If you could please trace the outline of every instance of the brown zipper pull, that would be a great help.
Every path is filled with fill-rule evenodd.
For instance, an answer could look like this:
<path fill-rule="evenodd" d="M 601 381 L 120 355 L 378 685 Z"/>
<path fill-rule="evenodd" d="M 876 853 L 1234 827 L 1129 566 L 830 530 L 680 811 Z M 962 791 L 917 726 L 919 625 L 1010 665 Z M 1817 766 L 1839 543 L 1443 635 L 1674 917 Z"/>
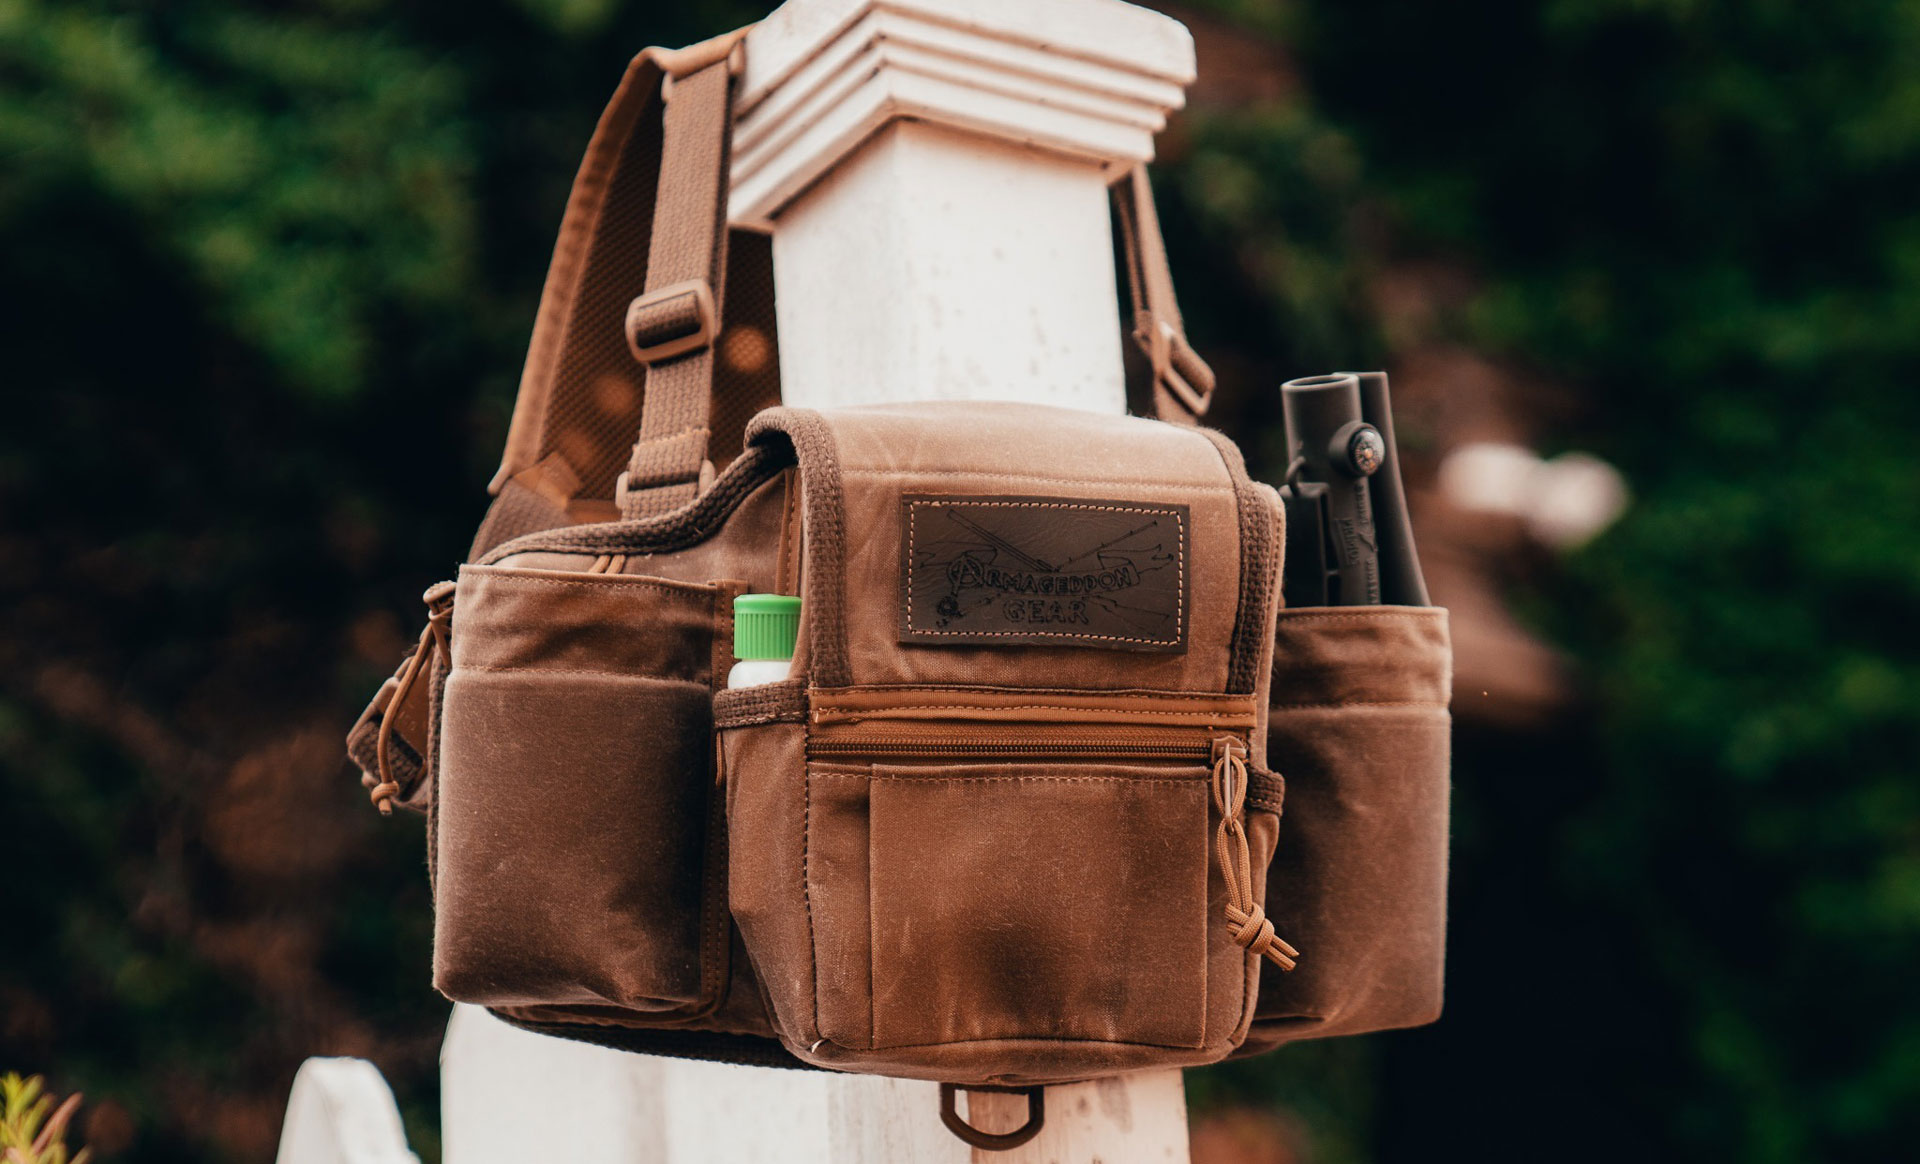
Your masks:
<path fill-rule="evenodd" d="M 379 776 L 377 783 L 370 775 L 363 775 L 362 782 L 369 790 L 370 799 L 382 815 L 391 815 L 393 798 L 400 793 L 401 787 L 393 777 L 390 760 L 390 742 L 400 710 L 422 672 L 429 668 L 431 656 L 444 655 L 450 658 L 450 627 L 455 589 L 454 582 L 441 582 L 428 589 L 422 597 L 428 611 L 428 621 L 383 713 L 376 743 L 376 753 Z"/>
<path fill-rule="evenodd" d="M 1214 739 L 1212 785 L 1214 802 L 1222 817 L 1216 839 L 1216 854 L 1227 891 L 1226 916 L 1233 927 L 1232 936 L 1236 942 L 1256 954 L 1267 957 L 1283 970 L 1293 970 L 1300 952 L 1275 934 L 1273 925 L 1253 896 L 1249 843 L 1241 819 L 1248 783 L 1245 745 L 1229 736 Z"/>

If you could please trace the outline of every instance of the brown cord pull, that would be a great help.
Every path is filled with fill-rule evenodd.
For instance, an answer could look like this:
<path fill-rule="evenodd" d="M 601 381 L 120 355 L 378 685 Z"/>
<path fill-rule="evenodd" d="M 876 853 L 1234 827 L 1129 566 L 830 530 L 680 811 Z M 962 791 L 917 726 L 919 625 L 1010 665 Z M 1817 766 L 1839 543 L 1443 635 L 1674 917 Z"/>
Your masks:
<path fill-rule="evenodd" d="M 1004 1151 L 1019 1147 L 1033 1140 L 1043 1128 L 1045 1119 L 1044 1088 L 1039 1086 L 1021 1088 L 1003 1087 L 969 1087 L 964 1089 L 973 1092 L 992 1092 L 1024 1095 L 1028 1102 L 1028 1121 L 1021 1127 L 1008 1133 L 988 1133 L 974 1127 L 957 1113 L 955 1097 L 961 1086 L 943 1082 L 940 1087 L 942 1123 L 956 1136 L 973 1147 L 989 1151 Z"/>
<path fill-rule="evenodd" d="M 401 787 L 393 777 L 390 759 L 390 743 L 400 709 L 421 674 L 429 668 L 431 657 L 438 654 L 450 655 L 449 631 L 455 587 L 453 582 L 441 582 L 428 589 L 423 596 L 430 617 L 420 639 L 397 683 L 392 697 L 383 711 L 376 744 L 376 753 L 379 776 L 377 781 L 369 774 L 362 774 L 362 784 L 369 789 L 370 799 L 382 815 L 391 815 L 394 797 L 400 793 Z"/>
<path fill-rule="evenodd" d="M 1216 853 L 1227 891 L 1226 916 L 1233 926 L 1233 940 L 1254 953 L 1270 959 L 1283 970 L 1292 971 L 1300 952 L 1278 936 L 1261 906 L 1253 900 L 1249 845 L 1241 819 L 1248 783 L 1245 748 L 1239 741 L 1224 737 L 1214 741 L 1213 798 L 1222 818 L 1216 839 Z"/>

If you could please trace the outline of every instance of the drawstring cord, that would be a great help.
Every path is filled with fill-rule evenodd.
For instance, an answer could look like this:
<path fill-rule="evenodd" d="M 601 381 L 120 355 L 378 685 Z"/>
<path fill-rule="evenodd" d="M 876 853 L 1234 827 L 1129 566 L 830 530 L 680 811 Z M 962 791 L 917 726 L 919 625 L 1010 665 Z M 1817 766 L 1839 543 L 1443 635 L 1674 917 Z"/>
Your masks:
<path fill-rule="evenodd" d="M 391 740 L 401 708 L 421 674 L 430 668 L 432 658 L 437 655 L 450 656 L 449 632 L 455 586 L 454 582 L 441 582 L 428 589 L 423 596 L 429 617 L 416 648 L 410 656 L 396 684 L 393 695 L 383 710 L 376 746 L 379 781 L 370 774 L 362 774 L 362 784 L 369 789 L 370 799 L 382 815 L 391 815 L 394 797 L 400 793 L 401 787 L 393 777 L 390 759 Z"/>
<path fill-rule="evenodd" d="M 1241 819 L 1248 783 L 1245 746 L 1238 741 L 1224 737 L 1214 742 L 1212 788 L 1214 802 L 1222 817 L 1216 837 L 1216 854 L 1227 891 L 1226 915 L 1233 928 L 1233 941 L 1256 954 L 1270 959 L 1283 970 L 1293 970 L 1300 952 L 1278 936 L 1260 904 L 1254 902 L 1249 844 Z"/>

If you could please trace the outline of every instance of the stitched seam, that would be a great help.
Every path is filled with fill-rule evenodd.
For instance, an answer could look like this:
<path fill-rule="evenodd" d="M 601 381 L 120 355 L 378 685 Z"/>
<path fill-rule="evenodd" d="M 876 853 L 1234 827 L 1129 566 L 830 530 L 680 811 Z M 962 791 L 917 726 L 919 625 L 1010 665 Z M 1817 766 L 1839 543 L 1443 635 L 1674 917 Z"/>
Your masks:
<path fill-rule="evenodd" d="M 1177 510 L 1161 507 L 1097 504 L 1068 501 L 995 501 L 967 499 L 949 503 L 942 502 L 938 503 L 916 498 L 911 503 L 915 505 L 930 504 L 942 504 L 963 505 L 973 508 L 1038 508 L 1081 509 L 1105 512 L 1153 513 L 1180 518 Z"/>
<path fill-rule="evenodd" d="M 804 800 L 801 844 L 803 909 L 807 922 L 810 955 L 809 964 L 812 980 L 813 1009 L 811 1034 L 820 1038 L 820 980 L 818 971 L 820 956 L 811 905 L 810 878 L 811 794 L 812 782 L 815 774 L 809 765 L 805 770 L 803 793 Z"/>
<path fill-rule="evenodd" d="M 1015 1034 L 908 1044 L 890 1044 L 870 1049 L 881 1052 L 914 1050 L 924 1048 L 955 1047 L 968 1047 L 978 1045 L 1003 1045 L 1009 1043 L 1068 1044 L 1087 1046 L 1106 1046 L 1139 1047 L 1167 1050 L 1204 1051 L 1222 1041 L 1195 1043 L 1164 1043 L 1067 1036 L 1048 1036 L 1028 1034 Z M 822 1043 L 848 1051 L 867 1052 L 868 1048 L 852 1047 L 823 1037 Z"/>
<path fill-rule="evenodd" d="M 1185 554 L 1187 535 L 1184 515 L 1177 510 L 1124 506 L 1069 503 L 968 501 L 960 503 L 974 508 L 1019 508 L 1084 510 L 1100 512 L 1155 514 L 1174 517 L 1178 533 L 1176 626 L 1172 638 L 1080 634 L 1068 632 L 1028 631 L 945 631 L 917 628 L 913 620 L 913 586 L 905 586 L 906 625 L 909 631 L 916 634 L 972 638 L 987 637 L 1055 638 L 1077 641 L 1133 642 L 1160 645 L 1177 644 L 1183 641 L 1186 604 Z M 907 562 L 914 562 L 917 510 L 922 505 L 932 503 L 910 498 L 908 505 L 908 533 Z"/>
<path fill-rule="evenodd" d="M 1272 611 L 1277 608 L 1279 572 L 1284 565 L 1284 540 L 1275 541 L 1281 531 L 1275 528 L 1275 518 L 1284 524 L 1284 514 L 1273 514 L 1259 488 L 1246 476 L 1244 460 L 1237 446 L 1216 430 L 1201 428 L 1200 433 L 1214 449 L 1232 482 L 1240 536 L 1240 589 L 1229 660 L 1229 690 L 1252 694 L 1260 684 L 1259 665 L 1271 657 L 1274 645 Z"/>
<path fill-rule="evenodd" d="M 670 585 L 648 580 L 625 581 L 635 576 L 620 574 L 596 574 L 592 580 L 575 580 L 531 577 L 503 572 L 473 575 L 480 578 L 495 578 L 510 586 L 543 586 L 569 588 L 647 590 L 695 599 L 709 599 L 718 589 L 708 585 L 692 583 Z M 487 567 L 487 569 L 512 570 L 513 567 Z"/>
<path fill-rule="evenodd" d="M 869 787 L 864 816 L 867 836 L 867 856 L 865 878 L 868 900 L 868 928 L 866 936 L 869 963 L 866 997 L 866 1045 L 868 1049 L 877 1049 L 879 1045 L 878 1032 L 878 1002 L 876 989 L 878 957 L 876 935 L 879 928 L 877 922 L 878 894 L 874 892 L 875 880 L 872 852 L 874 812 L 871 791 Z"/>
<path fill-rule="evenodd" d="M 917 783 L 940 782 L 1044 782 L 1142 784 L 1160 784 L 1191 787 L 1200 784 L 1204 778 L 1198 774 L 1189 778 L 1110 776 L 1039 776 L 1019 775 L 977 776 L 889 775 L 877 773 L 826 771 L 810 773 L 810 778 L 840 778 L 876 781 L 882 780 Z"/>
<path fill-rule="evenodd" d="M 963 478 L 968 479 L 1026 481 L 1075 486 L 1126 488 L 1152 487 L 1173 488 L 1191 492 L 1224 493 L 1233 491 L 1233 485 L 1175 482 L 1065 477 L 1019 473 L 993 473 L 964 470 L 908 470 L 865 468 L 842 469 L 842 476 L 861 476 L 895 478 Z"/>
<path fill-rule="evenodd" d="M 1086 713 L 1113 710 L 1106 708 L 1095 708 L 1061 705 L 910 704 L 890 707 L 860 708 L 834 713 L 862 716 L 877 716 L 906 711 L 978 711 L 982 712 L 1040 710 Z M 1210 720 L 1249 715 L 1253 713 L 1141 709 L 1128 709 L 1120 714 L 1135 715 L 1200 717 Z"/>
<path fill-rule="evenodd" d="M 1437 621 L 1441 613 L 1441 607 L 1399 611 L 1379 610 L 1372 614 L 1356 614 L 1314 611 L 1303 608 L 1287 608 L 1280 611 L 1280 620 L 1283 625 L 1288 622 L 1321 621 L 1337 621 L 1370 623 L 1394 619 L 1418 621 Z"/>
<path fill-rule="evenodd" d="M 708 790 L 702 906 L 701 995 L 697 1005 L 700 1010 L 716 1009 L 722 1004 L 728 971 L 730 914 L 724 889 L 729 875 L 723 787 L 715 779 Z M 720 766 L 717 748 L 714 754 L 714 767 Z"/>
<path fill-rule="evenodd" d="M 946 631 L 912 628 L 912 633 L 922 635 L 981 637 L 1016 637 L 1031 638 L 1035 637 L 1056 638 L 1077 641 L 1097 641 L 1134 642 L 1161 645 L 1168 645 L 1178 643 L 1178 638 L 1169 639 L 1128 636 L 1096 635 L 1067 632 L 1025 631 L 990 632 L 986 631 Z"/>
<path fill-rule="evenodd" d="M 454 671 L 500 674 L 566 675 L 603 677 L 630 680 L 641 683 L 666 684 L 687 684 L 699 687 L 707 687 L 705 683 L 696 680 L 650 675 L 635 674 L 627 671 L 530 667 L 500 667 L 461 663 Z"/>
<path fill-rule="evenodd" d="M 1276 703 L 1270 705 L 1270 711 L 1326 709 L 1334 709 L 1346 707 L 1391 707 L 1447 709 L 1451 706 L 1448 701 L 1391 701 L 1351 700 L 1314 703 Z"/>
<path fill-rule="evenodd" d="M 805 723 L 805 716 L 800 711 L 769 711 L 746 712 L 722 718 L 716 718 L 714 725 L 717 731 L 742 727 L 776 723 Z"/>
<path fill-rule="evenodd" d="M 712 599 L 711 616 L 718 625 L 719 634 L 710 634 L 710 659 L 707 685 L 716 692 L 726 689 L 725 679 L 728 673 L 728 660 L 734 656 L 735 638 L 733 598 L 745 588 L 737 584 L 723 587 L 716 585 Z"/>
<path fill-rule="evenodd" d="M 781 522 L 781 560 L 779 566 L 779 579 L 783 587 L 783 592 L 797 591 L 799 571 L 797 557 L 801 534 L 797 532 L 798 520 L 798 497 L 801 483 L 795 478 L 790 478 L 786 486 Z"/>
<path fill-rule="evenodd" d="M 725 788 L 719 739 L 711 739 L 708 751 L 713 766 L 708 775 L 705 860 L 702 911 L 706 931 L 702 941 L 702 1005 L 715 1009 L 722 1005 L 730 973 L 730 932 L 732 923 L 727 894 L 730 840 L 725 805 Z M 710 647 L 715 656 L 710 662 L 709 686 L 724 674 L 719 654 L 723 645 L 731 653 L 734 629 L 732 596 L 715 587 L 710 611 L 722 634 L 711 636 Z"/>
<path fill-rule="evenodd" d="M 1223 694 L 1212 690 L 1190 691 L 1161 691 L 1138 689 L 1114 689 L 1110 691 L 1069 688 L 987 686 L 973 689 L 990 694 L 1012 691 L 1031 696 L 1087 696 L 1091 698 L 1122 697 L 1134 699 L 1176 700 L 1186 702 L 1201 699 L 1217 701 L 1246 702 L 1251 698 L 1245 694 Z M 958 697 L 967 693 L 969 689 L 930 684 L 862 684 L 852 690 L 867 692 L 906 692 L 921 691 Z M 823 701 L 830 707 L 841 707 L 833 695 L 815 695 L 816 701 Z"/>

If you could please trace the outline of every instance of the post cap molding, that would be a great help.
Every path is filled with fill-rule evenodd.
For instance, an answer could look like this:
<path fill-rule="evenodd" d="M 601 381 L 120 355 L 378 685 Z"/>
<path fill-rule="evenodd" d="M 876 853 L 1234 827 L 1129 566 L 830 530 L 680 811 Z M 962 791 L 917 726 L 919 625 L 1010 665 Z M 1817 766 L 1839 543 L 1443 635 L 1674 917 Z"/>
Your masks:
<path fill-rule="evenodd" d="M 909 118 L 1082 159 L 1115 172 L 1153 157 L 1153 136 L 1183 100 L 1196 69 L 1191 35 L 1179 21 L 1118 0 L 789 0 L 747 34 L 745 71 L 736 97 L 730 218 L 735 226 L 769 230 L 779 209 L 893 120 Z"/>

